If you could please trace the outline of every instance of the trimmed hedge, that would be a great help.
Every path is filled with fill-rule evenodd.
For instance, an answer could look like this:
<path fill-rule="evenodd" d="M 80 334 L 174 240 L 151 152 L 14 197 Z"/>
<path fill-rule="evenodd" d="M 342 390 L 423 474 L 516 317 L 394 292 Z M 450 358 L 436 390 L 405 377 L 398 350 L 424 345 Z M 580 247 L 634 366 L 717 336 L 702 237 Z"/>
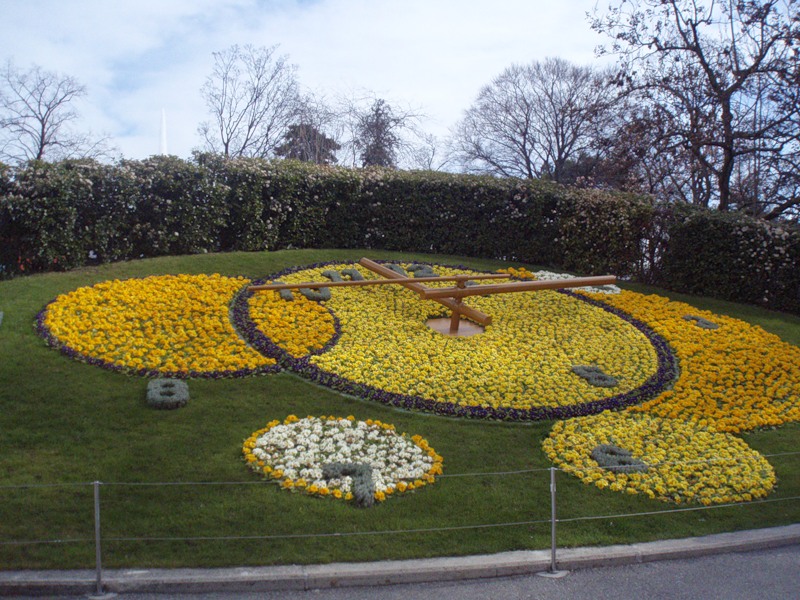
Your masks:
<path fill-rule="evenodd" d="M 81 172 L 68 163 L 60 164 L 35 163 L 31 168 L 12 172 L 10 179 L 3 185 L 6 189 L 0 208 L 0 262 L 4 274 L 70 269 L 84 264 L 86 258 L 82 250 L 83 227 L 78 215 L 80 207 L 92 202 L 92 181 L 83 177 Z"/>
<path fill-rule="evenodd" d="M 133 245 L 133 256 L 192 254 L 224 250 L 220 242 L 220 232 L 227 222 L 230 210 L 227 201 L 229 189 L 213 177 L 213 173 L 197 164 L 169 156 L 155 156 L 143 161 L 123 161 L 121 169 L 128 171 L 136 183 L 136 191 L 127 197 L 131 212 L 131 228 L 129 236 Z"/>
<path fill-rule="evenodd" d="M 669 242 L 659 265 L 659 283 L 671 289 L 753 304 L 796 313 L 800 312 L 800 231 L 796 228 L 749 218 L 740 214 L 696 209 L 691 207 L 679 207 L 668 227 Z"/>
<path fill-rule="evenodd" d="M 609 273 L 642 279 L 649 278 L 650 274 L 641 251 L 654 233 L 655 206 L 648 199 L 630 194 L 612 194 L 600 190 L 566 189 L 559 200 L 557 209 L 560 227 L 555 241 L 563 268 L 585 273 Z"/>
<path fill-rule="evenodd" d="M 69 269 L 86 264 L 164 255 L 240 250 L 254 251 L 296 247 L 370 248 L 463 255 L 529 263 L 586 274 L 612 273 L 676 290 L 740 301 L 800 313 L 800 230 L 789 225 L 772 224 L 737 213 L 723 213 L 681 205 L 660 204 L 641 196 L 597 190 L 567 188 L 549 182 L 450 174 L 320 166 L 294 161 L 228 160 L 216 155 L 198 154 L 190 161 L 164 156 L 106 165 L 87 160 L 52 163 L 33 162 L 16 170 L 0 164 L 0 277 L 43 271 Z"/>
<path fill-rule="evenodd" d="M 361 172 L 362 184 L 358 194 L 342 198 L 328 211 L 326 232 L 321 245 L 328 247 L 356 248 L 360 247 L 499 258 L 542 264 L 560 264 L 551 242 L 556 228 L 556 206 L 563 188 L 543 182 L 427 172 L 414 172 L 368 169 Z"/>

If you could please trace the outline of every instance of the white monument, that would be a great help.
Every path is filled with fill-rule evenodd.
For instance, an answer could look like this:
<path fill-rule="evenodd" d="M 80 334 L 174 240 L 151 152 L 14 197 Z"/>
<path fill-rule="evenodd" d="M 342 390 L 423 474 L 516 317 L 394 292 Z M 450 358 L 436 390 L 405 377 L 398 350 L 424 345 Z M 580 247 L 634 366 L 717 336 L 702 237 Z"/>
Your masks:
<path fill-rule="evenodd" d="M 166 115 L 165 110 L 162 108 L 161 115 L 160 142 L 160 146 L 159 153 L 162 155 L 168 155 L 167 144 Z"/>

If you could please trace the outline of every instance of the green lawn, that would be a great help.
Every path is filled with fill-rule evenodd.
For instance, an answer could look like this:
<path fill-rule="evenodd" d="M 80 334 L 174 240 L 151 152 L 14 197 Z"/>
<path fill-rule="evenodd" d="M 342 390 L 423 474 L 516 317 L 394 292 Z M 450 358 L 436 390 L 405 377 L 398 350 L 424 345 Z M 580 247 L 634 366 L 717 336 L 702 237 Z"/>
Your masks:
<path fill-rule="evenodd" d="M 549 548 L 549 466 L 540 447 L 551 423 L 519 424 L 467 421 L 399 411 L 341 395 L 286 373 L 238 379 L 190 381 L 191 402 L 178 411 L 154 411 L 145 405 L 146 380 L 78 363 L 47 347 L 32 327 L 37 312 L 57 294 L 109 279 L 173 273 L 215 273 L 259 277 L 290 266 L 333 260 L 356 260 L 362 256 L 435 261 L 491 270 L 508 264 L 457 257 L 414 255 L 371 251 L 295 250 L 270 253 L 238 253 L 155 259 L 0 281 L 0 435 L 0 565 L 4 568 L 91 568 L 94 563 L 92 487 L 86 483 L 101 480 L 104 567 L 156 567 L 279 564 L 392 559 Z M 344 503 L 287 493 L 254 477 L 241 460 L 241 441 L 270 420 L 290 415 L 354 415 L 395 424 L 399 431 L 422 434 L 445 459 L 445 475 L 436 484 L 362 511 Z M 560 547 L 646 541 L 785 524 L 800 521 L 800 470 L 800 456 L 792 454 L 770 458 L 780 481 L 769 502 L 655 516 L 571 521 L 584 516 L 669 510 L 671 505 L 589 487 L 562 473 L 558 477 Z M 637 291 L 656 292 L 759 325 L 800 346 L 800 318 L 740 305 L 634 286 Z M 745 435 L 747 443 L 766 455 L 798 452 L 799 425 Z M 203 485 L 150 485 L 159 482 L 207 482 Z M 472 529 L 463 526 L 505 523 L 522 524 Z M 337 532 L 355 534 L 323 537 L 307 535 Z M 418 530 L 398 534 L 378 533 L 396 530 Z"/>

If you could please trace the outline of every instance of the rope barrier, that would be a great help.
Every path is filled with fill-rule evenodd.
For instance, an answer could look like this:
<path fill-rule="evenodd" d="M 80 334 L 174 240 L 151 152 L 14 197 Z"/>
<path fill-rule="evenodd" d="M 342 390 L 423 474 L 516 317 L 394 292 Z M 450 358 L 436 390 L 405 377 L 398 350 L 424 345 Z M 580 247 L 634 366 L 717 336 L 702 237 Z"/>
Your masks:
<path fill-rule="evenodd" d="M 48 488 L 79 487 L 93 486 L 93 482 L 66 482 L 64 483 L 52 483 L 30 484 L 14 484 L 0 485 L 0 490 L 7 489 L 25 489 Z"/>
<path fill-rule="evenodd" d="M 341 538 L 348 537 L 429 533 L 437 533 L 457 531 L 511 527 L 522 527 L 547 524 L 551 522 L 550 519 L 532 520 L 455 526 L 390 530 L 372 530 L 368 531 L 259 535 L 227 536 L 197 536 L 183 537 L 179 536 L 137 537 L 104 537 L 104 542 L 167 542 L 192 541 L 278 540 L 283 539 Z M 735 507 L 745 508 L 753 505 L 800 500 L 800 496 L 783 498 L 755 500 L 745 503 L 730 503 L 707 506 L 698 506 L 633 513 L 622 513 L 564 518 L 558 518 L 557 523 L 565 523 L 596 520 L 629 518 Z M 92 538 L 68 538 L 64 539 L 0 541 L 0 546 L 83 543 L 92 542 Z"/>
<path fill-rule="evenodd" d="M 444 473 L 437 476 L 437 479 L 444 478 L 470 477 L 491 476 L 497 476 L 510 475 L 525 474 L 541 472 L 549 472 L 549 468 L 537 468 L 535 469 L 529 469 L 506 471 L 484 472 L 462 473 L 456 473 L 452 474 Z"/>
<path fill-rule="evenodd" d="M 378 530 L 354 532 L 337 532 L 310 534 L 281 534 L 258 536 L 210 536 L 188 537 L 104 537 L 104 541 L 127 542 L 136 541 L 220 541 L 293 539 L 345 537 L 405 534 L 432 533 L 446 532 L 463 530 L 526 526 L 550 523 L 550 519 L 545 520 L 523 521 L 499 523 L 441 527 L 394 530 Z"/>
<path fill-rule="evenodd" d="M 262 535 L 230 536 L 160 537 L 103 537 L 105 542 L 156 542 L 263 540 L 330 538 L 385 535 L 400 535 L 447 532 L 508 527 L 527 527 L 537 525 L 609 519 L 620 519 L 736 507 L 743 507 L 780 502 L 800 501 L 800 495 L 785 498 L 772 498 L 752 500 L 748 502 L 718 504 L 707 506 L 693 506 L 635 513 L 620 513 L 608 515 L 591 515 L 579 517 L 557 518 L 499 523 L 489 523 L 408 529 Z M 72 488 L 94 486 L 96 491 L 100 486 L 167 487 L 179 486 L 246 485 L 271 485 L 269 480 L 255 481 L 181 481 L 159 482 L 98 482 L 41 483 L 2 485 L 0 490 L 62 488 Z M 566 473 L 563 469 L 551 468 L 522 469 L 509 471 L 489 471 L 469 473 L 452 473 L 438 476 L 442 478 L 477 477 L 491 477 L 561 471 Z M 20 540 L 0 541 L 0 546 L 15 546 L 98 542 L 90 538 L 65 538 L 48 540 Z M 672 464 L 687 464 L 729 462 L 735 458 L 677 462 Z M 765 456 L 798 456 L 800 452 L 783 452 Z M 99 508 L 99 498 L 95 497 L 95 505 Z"/>
<path fill-rule="evenodd" d="M 103 537 L 104 542 L 166 542 L 189 541 L 225 541 L 327 538 L 426 533 L 436 533 L 467 530 L 540 525 L 551 523 L 550 519 L 442 527 L 405 529 L 399 530 L 377 530 L 354 532 L 337 532 L 298 534 L 252 535 L 244 536 L 204 536 L 182 537 Z M 628 518 L 736 507 L 744 508 L 752 505 L 800 500 L 800 496 L 783 498 L 755 500 L 744 503 L 731 503 L 708 506 L 698 506 L 633 513 L 622 513 L 603 515 L 592 515 L 580 517 L 558 518 L 557 523 L 565 523 L 595 520 Z M 92 538 L 66 538 L 68 539 L 0 541 L 0 546 L 10 546 L 79 543 L 92 542 Z"/>
<path fill-rule="evenodd" d="M 218 485 L 222 486 L 251 485 L 265 485 L 273 482 L 267 480 L 260 480 L 256 481 L 210 481 L 206 482 L 188 481 L 158 482 L 116 482 L 112 481 L 100 482 L 100 485 L 108 487 L 119 486 L 144 487 L 193 486 L 205 486 Z M 438 475 L 436 479 L 455 478 L 503 476 L 550 472 L 548 468 L 532 468 L 515 470 L 455 473 L 445 473 Z M 91 486 L 94 482 L 65 482 L 63 483 L 48 483 L 12 484 L 0 485 L 0 490 L 11 489 L 25 489 Z M 668 465 L 712 464 L 723 462 L 737 462 L 737 457 L 697 460 L 675 461 L 666 461 L 649 465 L 653 467 Z M 761 455 L 765 458 L 796 456 L 800 455 L 800 451 Z M 603 467 L 585 466 L 583 470 L 590 469 L 604 470 Z M 569 471 L 559 467 L 555 467 L 559 472 L 569 473 Z"/>
<path fill-rule="evenodd" d="M 66 539 L 44 540 L 24 540 L 0 541 L 0 546 L 32 545 L 47 544 L 58 544 L 77 543 L 94 542 L 93 538 L 68 538 Z"/>
<path fill-rule="evenodd" d="M 794 497 L 752 500 L 747 502 L 719 504 L 706 506 L 696 506 L 672 509 L 667 509 L 659 511 L 649 511 L 637 513 L 625 513 L 610 515 L 595 515 L 562 519 L 558 519 L 559 523 L 617 518 L 625 518 L 643 516 L 650 516 L 664 514 L 717 509 L 729 507 L 748 507 L 756 504 L 760 504 L 800 500 L 800 496 L 794 496 Z"/>

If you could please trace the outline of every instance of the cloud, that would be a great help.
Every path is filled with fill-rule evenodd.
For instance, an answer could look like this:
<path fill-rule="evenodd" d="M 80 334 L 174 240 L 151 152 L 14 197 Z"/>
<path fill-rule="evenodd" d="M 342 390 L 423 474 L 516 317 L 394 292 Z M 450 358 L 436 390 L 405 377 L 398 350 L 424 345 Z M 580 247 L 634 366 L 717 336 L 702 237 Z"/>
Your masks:
<path fill-rule="evenodd" d="M 88 86 L 88 95 L 81 107 L 87 129 L 110 133 L 127 158 L 143 158 L 158 151 L 162 107 L 166 110 L 170 152 L 186 157 L 200 142 L 195 128 L 207 115 L 199 90 L 213 65 L 212 52 L 237 44 L 276 45 L 298 66 L 301 84 L 329 96 L 361 89 L 428 114 L 430 130 L 442 136 L 472 102 L 480 89 L 508 66 L 556 55 L 582 65 L 593 61 L 593 48 L 600 41 L 587 24 L 584 13 L 593 8 L 595 0 L 541 3 L 528 0 L 497 0 L 491 3 L 466 0 L 406 0 L 399 2 L 368 0 L 139 0 L 132 2 L 41 0 L 34 2 L 15 2 L 5 7 L 0 32 L 7 54 L 22 68 L 34 63 L 50 70 L 72 75 Z"/>

